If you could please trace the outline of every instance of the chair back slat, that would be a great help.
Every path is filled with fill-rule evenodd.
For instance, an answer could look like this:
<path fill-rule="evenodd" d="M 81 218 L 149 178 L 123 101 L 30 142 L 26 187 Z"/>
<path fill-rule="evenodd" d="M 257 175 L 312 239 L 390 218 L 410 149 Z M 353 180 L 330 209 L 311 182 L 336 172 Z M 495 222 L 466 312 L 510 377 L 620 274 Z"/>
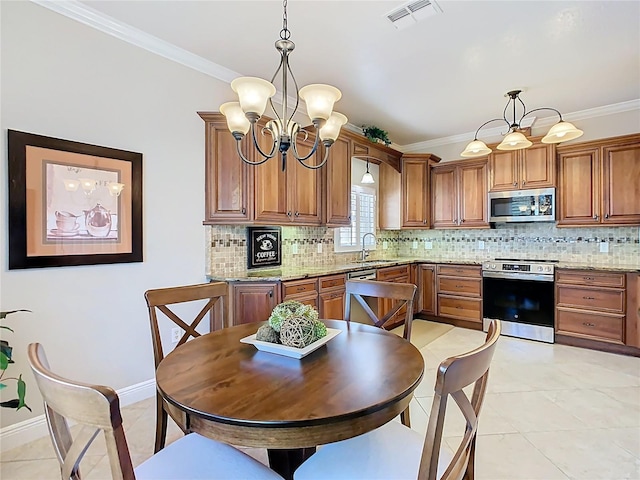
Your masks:
<path fill-rule="evenodd" d="M 29 363 L 44 401 L 47 420 L 51 438 L 60 464 L 62 479 L 80 480 L 79 464 L 92 442 L 100 432 L 104 433 L 113 478 L 117 480 L 135 480 L 133 469 L 123 429 L 118 396 L 112 388 L 104 386 L 86 384 L 66 379 L 51 372 L 43 347 L 37 343 L 31 343 L 28 348 Z M 74 437 L 69 427 L 69 420 L 80 425 L 83 429 Z"/>
<path fill-rule="evenodd" d="M 440 480 L 474 479 L 474 470 L 475 447 L 479 417 L 485 395 L 491 361 L 501 332 L 501 323 L 495 320 L 490 324 L 484 345 L 464 354 L 448 358 L 440 364 L 437 375 L 433 401 L 418 476 L 419 480 L 436 480 L 447 402 L 451 396 L 465 419 L 465 431 L 456 452 Z M 471 401 L 467 396 L 463 388 L 474 384 Z"/>

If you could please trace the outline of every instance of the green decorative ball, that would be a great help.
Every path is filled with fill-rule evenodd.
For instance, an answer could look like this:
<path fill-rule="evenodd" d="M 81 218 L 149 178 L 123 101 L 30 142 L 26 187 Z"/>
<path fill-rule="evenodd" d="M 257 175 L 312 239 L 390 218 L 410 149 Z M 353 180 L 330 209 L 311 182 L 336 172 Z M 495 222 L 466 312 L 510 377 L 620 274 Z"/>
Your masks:
<path fill-rule="evenodd" d="M 268 342 L 273 343 L 280 343 L 279 335 L 269 324 L 265 324 L 258 328 L 256 335 L 256 340 Z"/>
<path fill-rule="evenodd" d="M 318 340 L 322 338 L 327 335 L 327 328 L 325 324 L 318 320 L 314 320 L 314 332 L 315 340 Z"/>
<path fill-rule="evenodd" d="M 291 301 L 286 301 L 278 305 L 273 309 L 268 321 L 270 326 L 277 332 L 280 332 L 282 323 L 285 319 L 291 316 L 301 316 L 313 320 L 318 320 L 318 312 L 312 307 L 297 301 L 289 300 Z"/>
<path fill-rule="evenodd" d="M 302 316 L 296 315 L 285 318 L 281 324 L 280 339 L 283 345 L 299 348 L 303 348 L 312 343 L 316 340 L 315 335 L 315 321 Z"/>

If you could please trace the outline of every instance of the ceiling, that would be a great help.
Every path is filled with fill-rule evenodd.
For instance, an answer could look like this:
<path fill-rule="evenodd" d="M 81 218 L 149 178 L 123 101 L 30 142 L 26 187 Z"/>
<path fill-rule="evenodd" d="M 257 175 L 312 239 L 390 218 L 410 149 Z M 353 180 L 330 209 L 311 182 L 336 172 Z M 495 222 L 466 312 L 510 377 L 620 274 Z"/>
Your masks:
<path fill-rule="evenodd" d="M 299 87 L 312 83 L 327 83 L 338 87 L 344 95 L 334 109 L 346 115 L 353 126 L 372 124 L 388 131 L 391 141 L 402 146 L 474 132 L 484 121 L 501 116 L 507 100 L 503 94 L 512 89 L 523 89 L 521 97 L 529 110 L 545 106 L 556 108 L 571 121 L 571 113 L 640 99 L 640 1 L 437 1 L 443 12 L 397 30 L 384 15 L 408 3 L 399 1 L 322 1 L 288 0 L 288 24 L 296 49 L 289 59 Z M 74 2 L 123 24 L 133 27 L 232 71 L 221 69 L 225 80 L 243 75 L 271 79 L 280 59 L 274 47 L 282 25 L 282 3 L 278 1 L 109 1 Z M 539 119 L 556 115 L 548 111 L 536 113 Z M 229 86 L 227 100 L 235 99 Z"/>

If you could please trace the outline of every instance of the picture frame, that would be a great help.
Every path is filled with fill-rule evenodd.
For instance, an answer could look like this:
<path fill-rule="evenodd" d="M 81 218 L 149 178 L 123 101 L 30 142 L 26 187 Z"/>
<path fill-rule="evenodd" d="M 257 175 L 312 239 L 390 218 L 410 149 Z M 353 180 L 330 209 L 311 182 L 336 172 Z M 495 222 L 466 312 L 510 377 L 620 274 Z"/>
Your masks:
<path fill-rule="evenodd" d="M 269 227 L 260 227 L 247 227 L 247 249 L 248 257 L 247 268 L 250 269 L 266 267 L 274 267 L 281 266 L 282 262 L 282 236 L 281 227 L 277 226 Z"/>
<path fill-rule="evenodd" d="M 18 269 L 138 262 L 143 262 L 142 201 L 142 154 L 133 152 L 12 130 L 8 130 L 9 224 L 9 270 Z"/>

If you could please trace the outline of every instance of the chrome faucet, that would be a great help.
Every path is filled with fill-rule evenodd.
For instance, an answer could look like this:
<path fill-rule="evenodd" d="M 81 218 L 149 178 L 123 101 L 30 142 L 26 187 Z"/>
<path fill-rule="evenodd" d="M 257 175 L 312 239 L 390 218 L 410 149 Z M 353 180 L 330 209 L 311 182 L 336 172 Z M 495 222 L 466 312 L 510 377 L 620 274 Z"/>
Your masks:
<path fill-rule="evenodd" d="M 362 240 L 362 242 L 361 261 L 364 262 L 369 255 L 369 253 L 365 248 L 365 238 L 369 235 L 371 235 L 374 239 L 374 245 L 377 240 L 375 235 L 370 232 L 368 232 L 363 235 Z"/>

